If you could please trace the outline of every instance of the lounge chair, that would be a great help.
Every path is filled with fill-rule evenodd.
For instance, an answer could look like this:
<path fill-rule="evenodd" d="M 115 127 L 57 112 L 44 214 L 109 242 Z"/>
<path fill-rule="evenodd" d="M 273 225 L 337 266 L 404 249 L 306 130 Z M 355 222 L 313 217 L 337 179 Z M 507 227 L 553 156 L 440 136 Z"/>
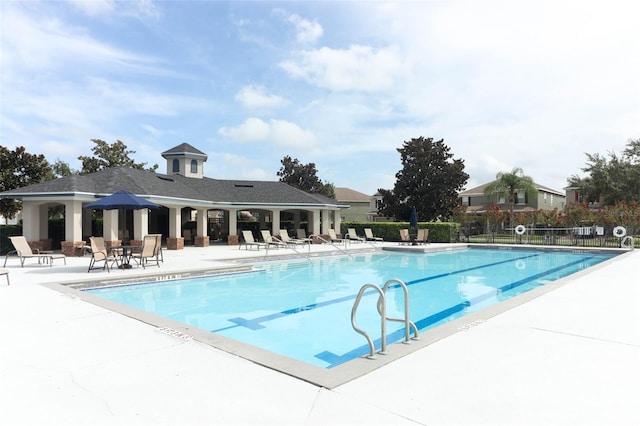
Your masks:
<path fill-rule="evenodd" d="M 288 245 L 287 244 L 280 240 L 275 238 L 271 235 L 270 231 L 266 230 L 261 230 L 261 234 L 264 241 L 268 246 L 277 247 L 275 248 L 285 247 Z"/>
<path fill-rule="evenodd" d="M 298 241 L 304 241 L 309 243 L 313 243 L 313 239 L 308 237 L 305 229 L 301 228 L 298 228 L 296 231 L 296 236 Z"/>
<path fill-rule="evenodd" d="M 409 230 L 407 229 L 400 229 L 400 244 L 411 244 L 412 242 L 410 236 Z"/>
<path fill-rule="evenodd" d="M 305 238 L 304 240 L 290 238 L 286 229 L 281 229 L 279 234 L 278 237 L 282 242 L 288 245 L 298 246 L 308 244 L 309 240 Z"/>
<path fill-rule="evenodd" d="M 343 242 L 347 241 L 341 238 L 336 235 L 335 230 L 331 229 L 329 229 L 328 233 L 331 241 L 329 242 L 333 243 L 337 243 L 335 242 L 341 243 L 339 242 Z"/>
<path fill-rule="evenodd" d="M 0 268 L 0 275 L 5 275 L 8 287 L 10 284 L 9 275 L 9 271 L 8 269 Z"/>
<path fill-rule="evenodd" d="M 107 250 L 103 237 L 90 237 L 90 249 L 92 254 L 88 271 L 89 272 L 94 269 L 105 269 L 110 272 L 109 264 L 110 262 L 112 267 L 114 263 L 118 264 L 120 257 L 112 250 Z M 105 264 L 101 267 L 95 267 L 96 263 L 101 261 Z"/>
<path fill-rule="evenodd" d="M 429 229 L 418 229 L 416 240 L 417 244 L 429 244 L 428 239 L 429 233 Z"/>
<path fill-rule="evenodd" d="M 147 234 L 156 238 L 156 247 L 155 245 L 156 257 L 160 260 L 158 261 L 163 262 L 162 239 L 162 234 Z"/>
<path fill-rule="evenodd" d="M 138 253 L 132 253 L 131 257 L 145 268 L 149 261 L 155 261 L 156 266 L 160 267 L 159 260 L 156 249 L 157 241 L 157 237 L 154 235 L 147 235 L 143 237 L 142 250 Z"/>
<path fill-rule="evenodd" d="M 355 228 L 348 228 L 348 237 L 350 241 L 361 242 L 365 242 L 366 240 L 366 238 L 358 236 L 356 231 Z"/>
<path fill-rule="evenodd" d="M 376 242 L 376 241 L 381 242 L 383 241 L 383 238 L 374 236 L 374 235 L 371 228 L 364 228 L 365 237 L 367 241 L 371 241 Z"/>
<path fill-rule="evenodd" d="M 43 262 L 53 266 L 53 259 L 63 259 L 66 266 L 66 256 L 63 254 L 56 254 L 50 251 L 41 251 L 37 249 L 32 250 L 24 236 L 11 236 L 9 238 L 15 249 L 15 250 L 8 252 L 5 257 L 4 266 L 6 266 L 8 256 L 15 253 L 18 257 L 21 263 L 21 267 L 24 267 L 25 260 L 29 258 L 37 258 L 39 264 Z"/>
<path fill-rule="evenodd" d="M 239 243 L 239 249 L 244 245 L 246 250 L 250 248 L 251 247 L 255 246 L 258 251 L 261 247 L 267 247 L 267 243 L 259 242 L 254 239 L 252 231 L 248 230 L 243 230 L 242 233 L 243 239 L 244 240 Z"/>

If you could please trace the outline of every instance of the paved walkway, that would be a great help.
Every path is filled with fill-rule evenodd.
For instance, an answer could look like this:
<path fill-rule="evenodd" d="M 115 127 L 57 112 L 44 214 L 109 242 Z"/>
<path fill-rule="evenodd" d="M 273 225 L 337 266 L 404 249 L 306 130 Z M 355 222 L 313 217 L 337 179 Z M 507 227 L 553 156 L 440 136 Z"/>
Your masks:
<path fill-rule="evenodd" d="M 329 389 L 318 387 L 193 340 L 185 340 L 160 332 L 157 328 L 40 285 L 87 278 L 88 258 L 68 258 L 67 267 L 57 260 L 51 268 L 30 260 L 21 270 L 16 259 L 9 260 L 11 287 L 0 276 L 0 425 L 571 425 L 640 425 L 640 292 L 640 251 L 636 250 L 585 273 L 579 273 L 554 290 L 456 333 L 348 383 Z M 166 251 L 162 272 L 223 267 L 233 258 L 253 256 L 257 253 L 224 246 Z M 117 274 L 145 274 L 141 268 L 129 271 L 91 272 L 91 278 L 112 278 Z M 313 251 L 329 249 L 318 245 Z"/>

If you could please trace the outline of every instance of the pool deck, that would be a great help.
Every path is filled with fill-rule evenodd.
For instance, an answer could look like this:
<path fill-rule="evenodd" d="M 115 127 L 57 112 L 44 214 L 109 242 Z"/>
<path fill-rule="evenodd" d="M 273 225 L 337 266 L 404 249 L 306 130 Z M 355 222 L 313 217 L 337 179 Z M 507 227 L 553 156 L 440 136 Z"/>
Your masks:
<path fill-rule="evenodd" d="M 237 266 L 233 259 L 264 256 L 264 251 L 238 249 L 234 245 L 166 251 L 160 268 L 86 272 L 90 257 L 55 260 L 52 268 L 29 258 L 22 269 L 15 257 L 7 263 L 11 285 L 0 275 L 0 425 L 437 425 L 640 425 L 640 308 L 640 250 L 636 250 L 566 279 L 550 291 L 543 291 L 503 312 L 483 318 L 481 314 L 456 332 L 351 381 L 327 389 L 265 367 L 193 339 L 163 331 L 157 327 L 53 289 L 52 284 L 139 276 L 145 274 L 178 274 L 183 271 L 224 269 Z M 333 251 L 331 246 L 313 246 L 313 253 Z M 269 256 L 283 255 L 285 250 L 271 250 Z M 359 249 L 365 245 L 352 244 L 349 249 Z"/>

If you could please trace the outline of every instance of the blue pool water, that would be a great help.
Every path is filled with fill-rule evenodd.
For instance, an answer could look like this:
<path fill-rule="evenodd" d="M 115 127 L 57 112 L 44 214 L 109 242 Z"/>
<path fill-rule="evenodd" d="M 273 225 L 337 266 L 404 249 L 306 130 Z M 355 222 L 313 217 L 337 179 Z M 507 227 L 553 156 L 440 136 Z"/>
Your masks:
<path fill-rule="evenodd" d="M 85 290 L 114 301 L 156 314 L 314 365 L 330 368 L 369 353 L 369 348 L 364 337 L 354 331 L 351 325 L 351 312 L 357 293 L 364 284 L 370 283 L 382 286 L 387 280 L 396 278 L 405 282 L 409 292 L 411 319 L 420 330 L 426 330 L 584 269 L 615 256 L 610 253 L 490 249 L 473 248 L 430 253 L 408 253 L 378 252 L 359 255 L 315 258 L 311 264 L 305 260 L 281 261 L 257 264 L 257 270 L 252 272 Z M 372 291 L 366 293 L 359 306 L 357 317 L 358 326 L 368 331 L 374 339 L 380 339 L 380 317 L 376 309 L 377 293 Z M 387 317 L 400 317 L 404 316 L 404 298 L 401 290 L 396 288 L 387 292 Z M 388 343 L 403 340 L 402 324 L 387 322 Z"/>

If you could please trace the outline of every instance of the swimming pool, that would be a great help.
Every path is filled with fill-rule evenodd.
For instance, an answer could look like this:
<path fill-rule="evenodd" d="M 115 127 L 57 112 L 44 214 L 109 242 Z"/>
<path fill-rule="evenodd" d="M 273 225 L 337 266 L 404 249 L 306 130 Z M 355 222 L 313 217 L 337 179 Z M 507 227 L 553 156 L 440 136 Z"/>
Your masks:
<path fill-rule="evenodd" d="M 152 313 L 319 367 L 330 369 L 369 353 L 369 347 L 365 338 L 354 331 L 351 322 L 351 312 L 357 293 L 364 284 L 371 283 L 382 286 L 389 279 L 400 279 L 406 283 L 409 294 L 411 319 L 421 331 L 427 330 L 597 264 L 617 254 L 603 252 L 468 248 L 428 253 L 400 253 L 380 251 L 352 256 L 318 257 L 312 261 L 298 260 L 257 263 L 253 272 L 90 289 L 86 292 L 144 311 Z M 358 326 L 368 331 L 379 348 L 380 330 L 380 316 L 376 307 L 378 293 L 368 290 L 359 306 L 356 317 Z M 404 313 L 404 297 L 400 289 L 391 288 L 387 295 L 387 316 L 400 318 Z M 390 344 L 405 337 L 402 323 L 387 322 L 387 340 Z"/>

